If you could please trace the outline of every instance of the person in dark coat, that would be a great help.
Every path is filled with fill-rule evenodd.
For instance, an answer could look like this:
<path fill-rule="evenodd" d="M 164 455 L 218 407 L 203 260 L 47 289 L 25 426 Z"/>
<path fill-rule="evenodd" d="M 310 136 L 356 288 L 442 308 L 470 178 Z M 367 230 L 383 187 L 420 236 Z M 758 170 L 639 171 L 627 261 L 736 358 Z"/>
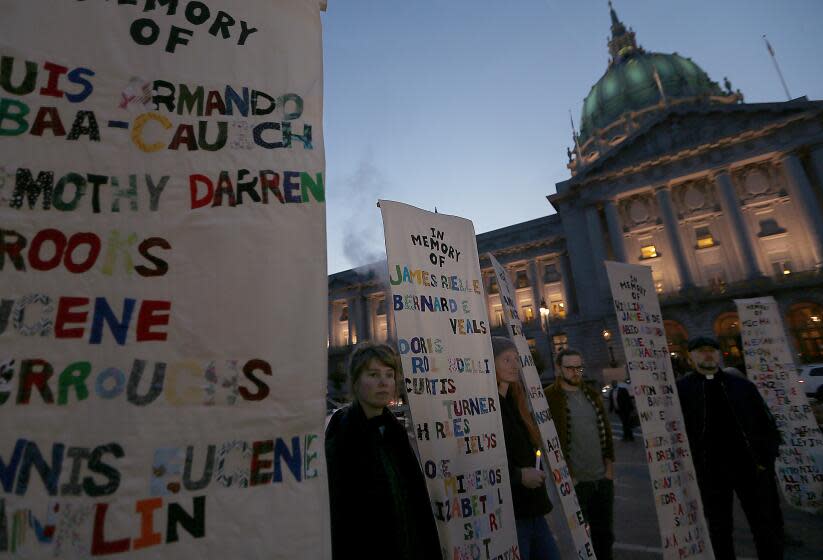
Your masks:
<path fill-rule="evenodd" d="M 778 560 L 783 558 L 783 520 L 775 478 L 775 461 L 778 455 L 781 438 L 774 419 L 754 384 L 742 376 L 727 373 L 721 369 L 719 345 L 713 338 L 700 337 L 690 340 L 688 347 L 693 370 L 676 383 L 715 558 L 719 560 L 732 560 L 736 558 L 733 543 L 733 492 L 737 495 L 754 537 L 759 559 Z"/>
<path fill-rule="evenodd" d="M 547 400 L 557 431 L 560 444 L 570 472 L 583 516 L 589 526 L 592 545 L 598 560 L 612 560 L 614 539 L 614 469 L 615 453 L 610 421 L 599 393 L 584 381 L 584 362 L 582 354 L 576 350 L 567 348 L 560 351 L 555 358 L 558 374 L 554 383 L 545 390 Z"/>
<path fill-rule="evenodd" d="M 543 470 L 536 468 L 536 451 L 541 448 L 541 438 L 539 430 L 528 408 L 525 392 L 521 383 L 519 354 L 514 343 L 505 337 L 492 337 L 500 406 L 508 464 L 520 556 L 521 560 L 560 560 L 560 553 L 545 516 L 553 509 L 546 490 L 546 476 Z"/>
<path fill-rule="evenodd" d="M 622 441 L 634 441 L 633 431 L 635 415 L 635 408 L 633 400 L 631 396 L 631 389 L 628 380 L 617 384 L 613 390 L 615 394 L 614 400 L 616 405 L 615 408 L 621 421 L 623 434 L 622 433 Z"/>
<path fill-rule="evenodd" d="M 400 358 L 392 348 L 383 344 L 360 343 L 354 350 L 349 360 L 349 373 L 354 399 L 353 403 L 333 415 L 326 430 L 326 453 L 329 478 L 332 548 L 334 560 L 373 560 L 391 558 L 401 560 L 437 560 L 443 556 L 423 474 L 404 428 L 386 407 L 396 396 L 396 385 L 400 367 Z"/>

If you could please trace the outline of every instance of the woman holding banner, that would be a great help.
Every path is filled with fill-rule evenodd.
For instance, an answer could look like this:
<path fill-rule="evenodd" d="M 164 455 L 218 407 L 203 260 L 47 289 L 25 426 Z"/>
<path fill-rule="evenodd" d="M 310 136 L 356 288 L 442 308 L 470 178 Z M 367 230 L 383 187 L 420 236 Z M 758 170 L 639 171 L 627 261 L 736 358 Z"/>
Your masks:
<path fill-rule="evenodd" d="M 545 485 L 546 475 L 539 467 L 537 452 L 541 447 L 541 438 L 539 430 L 528 408 L 525 392 L 521 383 L 519 354 L 514 343 L 506 337 L 492 337 L 492 341 L 502 421 L 511 483 L 513 505 L 521 560 L 560 560 L 560 553 L 546 519 L 552 508 Z"/>
<path fill-rule="evenodd" d="M 356 559 L 361 560 L 392 558 L 410 560 L 442 558 L 439 541 L 424 477 L 405 430 L 386 406 L 396 397 L 396 385 L 400 367 L 400 358 L 389 345 L 364 342 L 356 347 L 349 359 L 349 374 L 353 395 L 353 404 L 334 413 L 326 430 L 326 450 L 329 479 L 333 559 L 338 560 Z"/>

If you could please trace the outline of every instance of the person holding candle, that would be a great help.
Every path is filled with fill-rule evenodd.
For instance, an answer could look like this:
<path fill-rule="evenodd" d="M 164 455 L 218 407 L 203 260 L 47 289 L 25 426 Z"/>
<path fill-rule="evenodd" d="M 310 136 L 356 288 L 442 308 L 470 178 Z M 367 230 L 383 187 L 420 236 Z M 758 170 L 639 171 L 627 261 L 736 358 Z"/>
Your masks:
<path fill-rule="evenodd" d="M 492 341 L 501 413 L 509 471 L 520 555 L 521 560 L 560 560 L 560 553 L 546 518 L 552 507 L 546 488 L 546 476 L 540 465 L 541 436 L 538 428 L 529 410 L 520 376 L 520 358 L 515 344 L 506 337 L 492 337 Z"/>

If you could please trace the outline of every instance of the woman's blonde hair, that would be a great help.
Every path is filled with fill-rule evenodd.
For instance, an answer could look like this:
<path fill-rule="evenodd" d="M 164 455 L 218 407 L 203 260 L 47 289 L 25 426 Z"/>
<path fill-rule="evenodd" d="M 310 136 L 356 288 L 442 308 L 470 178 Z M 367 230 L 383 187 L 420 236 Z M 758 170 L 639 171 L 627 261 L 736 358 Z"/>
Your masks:
<path fill-rule="evenodd" d="M 354 386 L 365 368 L 372 359 L 376 359 L 384 365 L 393 369 L 395 374 L 395 382 L 398 378 L 401 370 L 401 360 L 395 349 L 386 344 L 363 341 L 356 346 L 349 357 L 347 370 L 352 394 L 354 396 Z"/>

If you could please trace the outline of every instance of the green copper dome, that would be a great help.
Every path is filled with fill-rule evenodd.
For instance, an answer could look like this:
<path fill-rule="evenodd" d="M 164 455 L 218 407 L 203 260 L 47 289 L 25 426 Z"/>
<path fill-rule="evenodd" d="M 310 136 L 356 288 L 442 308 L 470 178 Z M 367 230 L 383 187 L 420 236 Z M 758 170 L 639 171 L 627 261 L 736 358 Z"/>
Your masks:
<path fill-rule="evenodd" d="M 636 48 L 613 62 L 605 74 L 591 89 L 584 101 L 581 121 L 580 142 L 584 142 L 594 130 L 606 127 L 628 111 L 637 111 L 658 104 L 661 100 L 661 87 L 667 100 L 724 94 L 717 83 L 713 82 L 703 70 L 689 59 L 676 54 L 648 53 Z M 660 87 L 655 77 L 655 69 L 660 81 Z"/>
<path fill-rule="evenodd" d="M 707 74 L 692 61 L 677 54 L 648 53 L 636 43 L 635 32 L 623 24 L 618 17 L 610 0 L 609 1 L 612 36 L 608 43 L 610 58 L 608 70 L 593 87 L 584 101 L 581 120 L 581 130 L 578 139 L 582 145 L 596 130 L 609 126 L 628 111 L 637 111 L 658 105 L 663 97 L 669 102 L 685 98 L 695 98 L 724 95 L 719 86 L 710 80 Z"/>

